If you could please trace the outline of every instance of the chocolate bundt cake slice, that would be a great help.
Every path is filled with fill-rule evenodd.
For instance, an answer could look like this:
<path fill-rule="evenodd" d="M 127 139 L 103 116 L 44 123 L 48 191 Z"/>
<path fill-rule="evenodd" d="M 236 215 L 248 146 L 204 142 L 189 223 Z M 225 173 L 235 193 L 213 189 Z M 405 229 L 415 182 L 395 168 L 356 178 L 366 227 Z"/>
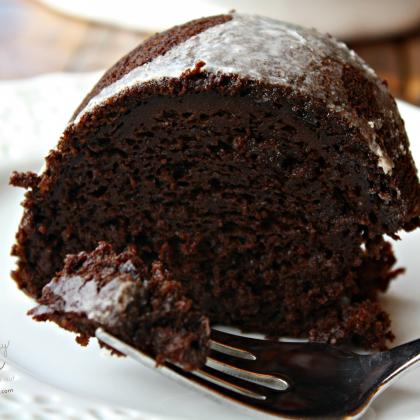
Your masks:
<path fill-rule="evenodd" d="M 144 265 L 133 248 L 129 249 L 118 255 L 112 250 L 112 246 L 102 241 L 95 250 L 90 253 L 83 252 L 66 257 L 64 267 L 43 289 L 40 305 L 28 312 L 37 320 L 42 321 L 50 320 L 67 329 L 79 333 L 77 340 L 80 344 L 86 345 L 91 337 L 95 335 L 96 328 L 101 327 L 130 345 L 155 357 L 159 364 L 167 360 L 181 365 L 186 369 L 192 369 L 203 365 L 207 356 L 210 330 L 208 320 L 193 308 L 192 300 L 186 298 L 181 284 L 173 279 L 170 273 L 157 261 L 152 264 L 150 269 Z"/>
<path fill-rule="evenodd" d="M 245 331 L 257 331 L 272 336 L 292 336 L 332 342 L 349 342 L 369 348 L 382 348 L 391 336 L 389 319 L 377 300 L 378 291 L 384 291 L 395 274 L 393 252 L 383 235 L 398 238 L 398 230 L 412 230 L 420 225 L 420 188 L 404 125 L 387 87 L 355 53 L 329 35 L 262 17 L 231 14 L 197 20 L 154 36 L 117 62 L 101 79 L 74 114 L 56 148 L 48 156 L 43 174 L 15 174 L 10 182 L 29 189 L 23 205 L 25 210 L 13 251 L 19 267 L 12 275 L 21 289 L 39 300 L 45 286 L 62 267 L 65 255 L 94 250 L 100 240 L 108 242 L 118 254 L 132 244 L 148 268 L 158 259 L 182 285 L 186 295 L 212 322 L 236 326 Z"/>

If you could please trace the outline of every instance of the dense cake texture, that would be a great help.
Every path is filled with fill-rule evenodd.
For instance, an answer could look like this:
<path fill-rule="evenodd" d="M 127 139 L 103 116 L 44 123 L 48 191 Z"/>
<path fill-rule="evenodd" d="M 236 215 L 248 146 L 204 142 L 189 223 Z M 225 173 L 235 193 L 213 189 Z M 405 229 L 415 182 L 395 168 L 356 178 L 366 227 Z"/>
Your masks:
<path fill-rule="evenodd" d="M 19 264 L 13 276 L 20 288 L 39 300 L 44 286 L 49 282 L 67 254 L 93 250 L 99 240 L 108 241 L 118 253 L 133 244 L 147 267 L 158 259 L 182 285 L 188 298 L 213 322 L 276 336 L 296 336 L 335 343 L 348 342 L 370 348 L 383 348 L 391 336 L 389 319 L 376 297 L 397 274 L 393 252 L 383 235 L 398 238 L 398 230 L 412 230 L 420 225 L 420 188 L 404 125 L 385 83 L 353 52 L 333 38 L 308 29 L 261 17 L 232 14 L 194 21 L 155 36 L 124 57 L 107 72 L 75 112 L 55 150 L 49 154 L 43 174 L 13 174 L 11 184 L 28 188 L 23 206 L 25 210 L 13 251 Z"/>
<path fill-rule="evenodd" d="M 96 328 L 100 327 L 134 347 L 146 352 L 155 357 L 158 363 L 169 361 L 182 365 L 185 369 L 192 369 L 202 365 L 205 361 L 208 352 L 209 326 L 208 319 L 193 307 L 192 301 L 185 296 L 183 288 L 158 261 L 152 263 L 150 268 L 146 267 L 133 248 L 117 255 L 109 244 L 103 242 L 91 253 L 82 252 L 76 255 L 68 255 L 65 260 L 64 268 L 44 287 L 39 301 L 40 305 L 28 312 L 38 321 L 52 320 L 62 327 L 79 334 L 77 342 L 86 345 L 90 337 L 94 336 Z"/>

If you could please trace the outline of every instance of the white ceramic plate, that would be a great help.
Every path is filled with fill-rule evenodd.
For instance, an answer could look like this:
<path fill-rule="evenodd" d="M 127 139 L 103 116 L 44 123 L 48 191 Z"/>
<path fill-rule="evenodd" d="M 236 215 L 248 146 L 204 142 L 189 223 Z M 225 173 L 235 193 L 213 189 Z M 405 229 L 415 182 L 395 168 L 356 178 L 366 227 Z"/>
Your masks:
<path fill-rule="evenodd" d="M 210 400 L 199 393 L 187 389 L 127 359 L 111 357 L 99 349 L 94 339 L 86 349 L 74 343 L 74 335 L 59 328 L 55 324 L 34 322 L 24 314 L 35 304 L 17 289 L 9 274 L 14 262 L 9 253 L 21 215 L 19 204 L 23 196 L 23 191 L 8 186 L 8 178 L 12 168 L 37 170 L 41 164 L 40 159 L 15 162 L 13 168 L 3 162 L 0 167 L 0 419 L 134 419 L 232 419 L 247 418 L 244 414 Z M 396 281 L 383 299 L 392 316 L 393 329 L 397 336 L 396 344 L 420 337 L 420 297 L 418 292 L 420 283 L 420 231 L 402 235 L 402 241 L 395 245 L 399 265 L 407 267 L 407 272 Z M 367 417 L 385 420 L 415 420 L 420 418 L 420 370 L 409 374 L 375 401 Z M 406 122 L 416 160 L 420 165 L 420 109 L 404 104 L 399 105 Z M 1 354 L 8 342 L 8 363 L 2 369 Z M 4 394 L 2 390 L 13 389 Z"/>

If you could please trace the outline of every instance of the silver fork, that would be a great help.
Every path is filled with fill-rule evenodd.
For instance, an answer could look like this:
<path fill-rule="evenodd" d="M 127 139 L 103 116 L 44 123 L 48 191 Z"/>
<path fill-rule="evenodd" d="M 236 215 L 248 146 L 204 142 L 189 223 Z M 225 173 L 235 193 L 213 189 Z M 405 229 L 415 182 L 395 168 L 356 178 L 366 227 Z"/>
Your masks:
<path fill-rule="evenodd" d="M 162 374 L 219 399 L 263 414 L 287 418 L 356 419 L 361 417 L 375 398 L 405 372 L 419 364 L 420 358 L 420 339 L 401 345 L 390 350 L 367 355 L 360 355 L 320 343 L 284 342 L 254 339 L 230 334 L 212 329 L 211 352 L 203 368 L 188 372 L 178 366 L 168 363 L 156 370 Z M 154 359 L 124 343 L 101 328 L 97 328 L 96 337 L 102 342 L 148 367 L 155 368 L 156 364 Z"/>

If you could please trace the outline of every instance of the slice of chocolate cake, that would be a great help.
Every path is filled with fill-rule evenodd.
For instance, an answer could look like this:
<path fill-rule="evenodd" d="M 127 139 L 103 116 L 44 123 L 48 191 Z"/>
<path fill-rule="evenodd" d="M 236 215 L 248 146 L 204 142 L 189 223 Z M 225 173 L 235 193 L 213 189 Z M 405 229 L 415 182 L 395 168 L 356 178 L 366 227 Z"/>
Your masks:
<path fill-rule="evenodd" d="M 96 328 L 100 327 L 134 347 L 153 355 L 159 364 L 168 361 L 182 365 L 186 369 L 192 369 L 202 365 L 207 357 L 210 330 L 207 318 L 194 308 L 191 300 L 185 297 L 183 288 L 159 262 L 152 263 L 150 268 L 146 267 L 133 248 L 117 255 L 109 244 L 103 242 L 91 253 L 82 252 L 76 255 L 67 255 L 64 267 L 43 289 L 39 305 L 28 313 L 39 321 L 51 320 L 64 328 L 79 333 L 77 340 L 80 344 L 86 345 L 90 337 L 94 336 Z"/>
<path fill-rule="evenodd" d="M 376 300 L 378 291 L 384 291 L 395 274 L 393 252 L 383 235 L 397 238 L 398 231 L 417 228 L 420 223 L 420 188 L 404 125 L 387 87 L 355 53 L 331 37 L 312 30 L 262 17 L 231 14 L 197 20 L 153 36 L 114 65 L 102 78 L 73 115 L 56 149 L 48 155 L 43 174 L 14 174 L 12 183 L 29 189 L 24 204 L 25 211 L 12 253 L 19 259 L 13 276 L 20 288 L 39 300 L 43 288 L 62 266 L 65 255 L 94 250 L 99 240 L 108 241 L 118 253 L 133 243 L 147 267 L 159 259 L 185 290 L 186 294 L 211 321 L 276 336 L 302 336 L 330 342 L 350 342 L 370 348 L 381 348 L 391 336 L 389 318 Z"/>

